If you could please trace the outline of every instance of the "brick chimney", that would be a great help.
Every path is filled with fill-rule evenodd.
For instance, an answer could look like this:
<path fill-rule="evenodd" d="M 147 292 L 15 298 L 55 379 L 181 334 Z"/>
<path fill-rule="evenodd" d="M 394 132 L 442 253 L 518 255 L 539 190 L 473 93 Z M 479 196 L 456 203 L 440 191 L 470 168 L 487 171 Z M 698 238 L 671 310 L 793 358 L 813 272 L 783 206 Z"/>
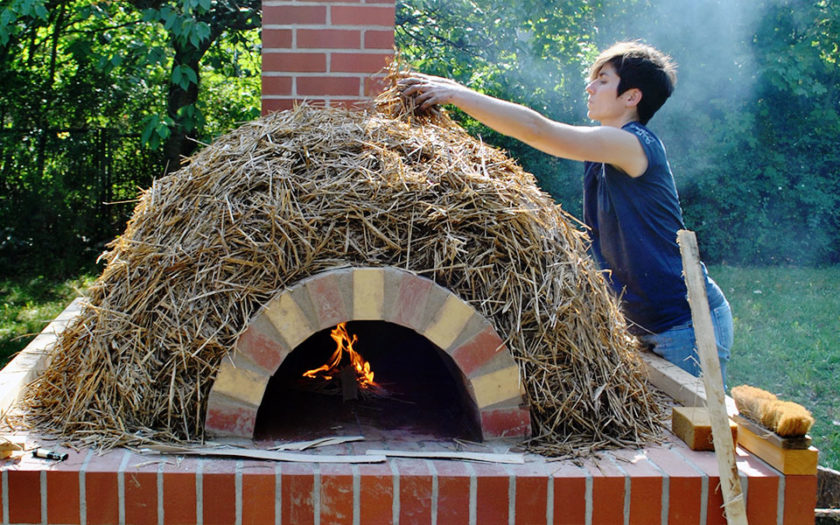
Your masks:
<path fill-rule="evenodd" d="M 350 106 L 367 100 L 379 92 L 382 78 L 381 71 L 394 53 L 394 30 L 395 4 L 393 0 L 316 0 L 312 1 L 290 0 L 268 0 L 263 2 L 262 51 L 262 114 L 291 108 L 295 102 L 304 101 L 331 106 Z"/>

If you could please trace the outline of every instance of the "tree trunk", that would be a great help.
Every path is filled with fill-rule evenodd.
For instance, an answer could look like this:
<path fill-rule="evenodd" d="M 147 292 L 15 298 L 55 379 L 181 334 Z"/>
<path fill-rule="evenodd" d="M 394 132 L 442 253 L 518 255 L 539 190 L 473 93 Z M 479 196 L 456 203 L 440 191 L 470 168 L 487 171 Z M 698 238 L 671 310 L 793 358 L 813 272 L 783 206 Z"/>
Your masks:
<path fill-rule="evenodd" d="M 194 125 L 188 128 L 183 117 L 178 114 L 182 108 L 197 104 L 200 78 L 199 73 L 199 64 L 201 58 L 209 47 L 209 43 L 200 49 L 185 50 L 177 48 L 173 64 L 173 69 L 182 65 L 190 68 L 196 73 L 196 83 L 190 83 L 185 91 L 180 85 L 170 82 L 167 100 L 167 114 L 175 124 L 171 127 L 171 132 L 164 145 L 165 173 L 169 173 L 178 169 L 184 159 L 192 154 L 196 147 L 196 130 Z"/>

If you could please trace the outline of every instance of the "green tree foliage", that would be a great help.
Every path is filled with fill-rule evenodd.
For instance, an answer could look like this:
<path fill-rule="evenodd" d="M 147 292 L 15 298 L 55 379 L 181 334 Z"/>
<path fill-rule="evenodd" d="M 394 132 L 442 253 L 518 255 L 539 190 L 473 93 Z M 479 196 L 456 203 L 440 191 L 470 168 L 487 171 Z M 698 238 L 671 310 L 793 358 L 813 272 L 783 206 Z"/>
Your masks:
<path fill-rule="evenodd" d="M 587 124 L 583 94 L 586 68 L 597 51 L 619 40 L 640 39 L 665 50 L 678 61 L 680 79 L 674 96 L 650 123 L 665 142 L 681 195 L 688 227 L 697 231 L 707 260 L 740 264 L 825 264 L 840 260 L 840 229 L 838 159 L 834 142 L 840 132 L 838 113 L 838 24 L 840 9 L 834 2 L 789 0 L 615 0 L 558 2 L 538 1 L 405 0 L 398 4 L 397 43 L 405 59 L 418 70 L 450 77 L 495 96 L 525 104 L 555 119 L 576 124 Z M 579 164 L 556 160 L 496 134 L 460 115 L 465 127 L 511 152 L 568 211 L 579 213 L 582 169 Z"/>
<path fill-rule="evenodd" d="M 167 167 L 171 169 L 198 144 L 259 115 L 259 3 L 244 1 L 103 2 L 95 0 L 7 0 L 0 7 L 0 235 L 0 268 L 5 272 L 26 269 L 19 263 L 52 273 L 76 267 L 80 260 L 93 261 L 105 242 L 121 231 L 132 203 L 106 206 L 104 202 L 129 201 Z"/>

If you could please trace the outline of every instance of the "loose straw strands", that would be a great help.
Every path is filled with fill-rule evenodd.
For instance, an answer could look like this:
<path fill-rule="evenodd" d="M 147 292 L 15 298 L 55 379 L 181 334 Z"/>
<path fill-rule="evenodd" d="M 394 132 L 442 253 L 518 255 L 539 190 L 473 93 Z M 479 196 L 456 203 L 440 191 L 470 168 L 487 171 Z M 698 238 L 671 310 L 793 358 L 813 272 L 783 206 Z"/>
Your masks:
<path fill-rule="evenodd" d="M 419 117 L 393 86 L 376 101 L 377 108 L 366 112 L 301 106 L 251 122 L 203 149 L 180 171 L 155 181 L 142 196 L 124 234 L 102 255 L 107 265 L 90 292 L 90 303 L 57 344 L 49 367 L 27 392 L 26 411 L 32 424 L 79 442 L 105 447 L 154 441 L 178 442 L 202 439 L 206 400 L 221 361 L 261 305 L 302 278 L 340 266 L 393 266 L 412 270 L 447 287 L 492 320 L 518 362 L 533 416 L 531 450 L 549 455 L 563 455 L 606 447 L 638 445 L 657 436 L 661 416 L 644 380 L 618 305 L 587 255 L 586 239 L 574 220 L 537 187 L 533 178 L 502 153 L 471 137 L 440 111 Z"/>

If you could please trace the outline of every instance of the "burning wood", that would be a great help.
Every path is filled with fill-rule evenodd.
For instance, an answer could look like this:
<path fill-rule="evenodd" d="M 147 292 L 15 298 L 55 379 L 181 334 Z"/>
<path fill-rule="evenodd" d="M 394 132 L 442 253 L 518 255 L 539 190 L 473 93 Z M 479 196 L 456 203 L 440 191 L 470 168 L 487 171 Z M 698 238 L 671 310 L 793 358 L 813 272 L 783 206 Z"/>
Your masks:
<path fill-rule="evenodd" d="M 330 383 L 336 380 L 340 382 L 343 401 L 357 399 L 359 390 L 364 392 L 383 393 L 382 389 L 374 381 L 374 373 L 371 369 L 370 364 L 353 348 L 358 340 L 356 334 L 350 335 L 346 329 L 346 323 L 339 323 L 330 333 L 331 338 L 336 342 L 336 349 L 325 364 L 317 368 L 305 371 L 302 375 L 303 377 Z"/>

